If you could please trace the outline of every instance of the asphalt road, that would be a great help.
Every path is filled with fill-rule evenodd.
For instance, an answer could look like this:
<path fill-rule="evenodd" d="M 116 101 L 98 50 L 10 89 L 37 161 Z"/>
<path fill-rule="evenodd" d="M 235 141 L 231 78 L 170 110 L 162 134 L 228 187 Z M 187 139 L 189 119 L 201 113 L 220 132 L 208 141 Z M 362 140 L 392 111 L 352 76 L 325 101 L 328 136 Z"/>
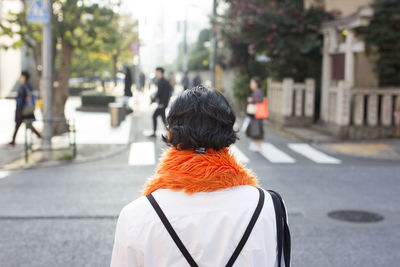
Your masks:
<path fill-rule="evenodd" d="M 294 159 L 293 164 L 273 163 L 260 154 L 248 151 L 248 140 L 244 138 L 238 142 L 237 147 L 248 159 L 247 165 L 256 172 L 263 187 L 280 192 L 286 202 L 289 214 L 293 245 L 292 258 L 294 267 L 333 266 L 337 267 L 348 266 L 400 266 L 400 168 L 398 163 L 354 158 L 334 155 L 334 158 L 340 160 L 340 164 L 320 164 L 289 149 L 288 144 L 297 142 L 275 132 L 268 132 L 265 141 Z M 11 173 L 0 179 L 0 266 L 105 266 L 109 265 L 117 216 L 122 207 L 140 195 L 141 188 L 147 178 L 152 175 L 155 165 L 129 165 L 130 150 L 128 145 L 125 151 L 115 156 L 103 160 L 79 164 L 70 163 L 55 167 L 16 172 Z M 375 212 L 383 216 L 385 220 L 375 223 L 357 223 L 341 222 L 327 217 L 328 212 L 341 209 L 360 210 Z M 133 118 L 131 134 L 134 142 L 153 142 L 155 146 L 155 157 L 159 155 L 164 146 L 160 140 L 149 139 L 143 135 L 143 129 L 150 129 L 150 120 L 147 113 L 136 113 Z"/>

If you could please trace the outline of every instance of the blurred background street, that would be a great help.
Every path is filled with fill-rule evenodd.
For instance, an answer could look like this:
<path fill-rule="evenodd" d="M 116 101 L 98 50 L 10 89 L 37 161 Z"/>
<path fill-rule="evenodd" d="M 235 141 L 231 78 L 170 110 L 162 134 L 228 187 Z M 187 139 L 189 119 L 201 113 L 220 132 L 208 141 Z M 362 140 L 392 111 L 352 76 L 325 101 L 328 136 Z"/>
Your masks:
<path fill-rule="evenodd" d="M 247 148 L 249 142 L 243 137 L 235 146 L 235 152 L 238 158 L 256 172 L 263 187 L 279 191 L 286 200 L 293 239 L 293 266 L 395 266 L 400 259 L 396 249 L 400 246 L 399 185 L 397 174 L 400 170 L 398 162 L 375 159 L 363 159 L 337 154 L 327 153 L 318 146 L 308 145 L 272 130 L 267 130 L 265 141 L 265 153 L 250 152 Z M 117 154 L 103 159 L 84 163 L 63 163 L 57 166 L 30 169 L 26 171 L 10 171 L 0 181 L 0 233 L 1 239 L 0 259 L 3 266 L 107 266 L 110 259 L 116 220 L 122 207 L 139 196 L 145 180 L 152 175 L 162 149 L 166 147 L 160 139 L 151 139 L 142 133 L 147 130 L 151 131 L 150 111 L 147 107 L 134 113 L 129 120 L 132 125 L 129 132 L 132 142 L 124 145 L 124 150 Z M 376 223 L 358 223 L 342 222 L 330 218 L 326 215 L 333 210 L 361 210 L 377 213 L 384 216 L 384 220 Z M 293 143 L 308 146 L 297 151 L 293 150 Z M 316 159 L 314 153 L 320 153 Z M 272 148 L 275 153 L 268 153 Z"/>
<path fill-rule="evenodd" d="M 155 69 L 160 66 L 165 69 L 165 78 L 172 89 L 170 103 L 183 91 L 199 84 L 221 92 L 235 109 L 240 140 L 229 148 L 237 159 L 256 173 L 263 188 L 278 191 L 286 202 L 292 234 L 292 267 L 398 266 L 400 261 L 400 103 L 400 2 L 396 0 L 216 0 L 202 1 L 180 0 L 162 1 L 76 0 L 0 0 L 0 266 L 109 266 L 117 219 L 122 207 L 139 197 L 145 181 L 153 175 L 165 145 L 160 138 L 167 131 L 159 119 L 155 134 L 151 117 L 160 103 L 153 103 L 159 85 Z M 254 152 L 252 139 L 246 136 L 251 79 L 260 79 L 260 87 L 269 115 L 262 123 L 265 134 L 260 147 Z M 21 115 L 27 106 L 32 107 L 32 115 Z"/>

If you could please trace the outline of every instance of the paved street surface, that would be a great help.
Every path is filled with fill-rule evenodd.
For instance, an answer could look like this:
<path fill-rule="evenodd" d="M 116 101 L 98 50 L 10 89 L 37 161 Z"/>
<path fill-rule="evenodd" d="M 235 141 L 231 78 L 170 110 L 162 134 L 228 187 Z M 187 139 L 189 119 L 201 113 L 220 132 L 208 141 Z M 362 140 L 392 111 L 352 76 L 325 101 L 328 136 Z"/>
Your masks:
<path fill-rule="evenodd" d="M 122 125 L 117 134 L 108 134 L 112 143 L 120 139 L 122 143 L 128 143 L 125 150 L 119 154 L 106 159 L 80 164 L 68 163 L 56 167 L 10 172 L 0 171 L 0 266 L 109 266 L 117 215 L 123 206 L 139 196 L 143 183 L 153 173 L 159 156 L 165 146 L 159 138 L 151 139 L 145 136 L 151 128 L 150 111 L 146 103 L 147 96 L 139 96 L 135 112 L 131 118 L 131 125 Z M 237 158 L 256 172 L 263 187 L 280 192 L 286 201 L 292 233 L 294 267 L 333 266 L 337 267 L 348 266 L 399 266 L 400 262 L 400 188 L 400 168 L 398 162 L 356 158 L 338 154 L 332 155 L 317 147 L 296 141 L 272 131 L 267 131 L 261 153 L 248 151 L 249 140 L 244 136 L 232 149 Z M 342 222 L 328 218 L 327 212 L 343 209 L 374 212 L 384 216 L 384 220 L 376 223 L 356 223 Z M 102 121 L 94 116 L 88 120 L 104 128 L 109 127 L 109 121 Z M 101 140 L 101 132 L 91 140 Z"/>

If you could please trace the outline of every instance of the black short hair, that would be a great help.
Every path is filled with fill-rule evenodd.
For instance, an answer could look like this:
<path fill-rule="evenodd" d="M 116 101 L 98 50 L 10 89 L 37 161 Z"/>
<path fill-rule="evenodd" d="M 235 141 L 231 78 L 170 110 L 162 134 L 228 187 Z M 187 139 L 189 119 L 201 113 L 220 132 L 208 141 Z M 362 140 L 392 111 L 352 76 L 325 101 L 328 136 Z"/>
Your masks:
<path fill-rule="evenodd" d="M 158 67 L 157 66 L 156 71 L 160 71 L 163 75 L 165 71 L 164 68 L 160 67 Z"/>
<path fill-rule="evenodd" d="M 258 88 L 261 88 L 262 87 L 262 83 L 261 79 L 257 76 L 253 77 L 250 79 L 252 80 L 257 84 Z"/>
<path fill-rule="evenodd" d="M 22 70 L 21 75 L 24 76 L 26 81 L 28 81 L 30 77 L 30 75 L 28 71 L 23 71 Z"/>
<path fill-rule="evenodd" d="M 201 85 L 185 91 L 178 96 L 171 106 L 167 119 L 168 129 L 171 134 L 169 138 L 163 135 L 163 140 L 169 145 L 181 150 L 201 148 L 211 148 L 217 151 L 234 143 L 238 139 L 236 132 L 233 128 L 236 118 L 234 113 L 228 102 L 222 94 L 217 91 L 207 89 Z"/>

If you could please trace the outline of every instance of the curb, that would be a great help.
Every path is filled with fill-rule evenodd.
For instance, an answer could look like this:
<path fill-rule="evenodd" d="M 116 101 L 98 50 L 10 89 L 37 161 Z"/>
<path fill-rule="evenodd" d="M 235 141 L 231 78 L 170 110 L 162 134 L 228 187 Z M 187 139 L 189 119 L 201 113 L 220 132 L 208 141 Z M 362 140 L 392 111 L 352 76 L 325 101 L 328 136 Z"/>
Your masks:
<path fill-rule="evenodd" d="M 129 130 L 129 134 L 128 143 L 119 145 L 114 149 L 107 150 L 106 152 L 99 154 L 101 155 L 96 155 L 92 157 L 87 157 L 74 159 L 70 161 L 63 161 L 59 160 L 51 161 L 46 161 L 38 162 L 34 164 L 25 166 L 12 166 L 16 161 L 23 160 L 24 156 L 17 159 L 10 163 L 3 166 L 0 166 L 0 170 L 9 171 L 16 171 L 46 168 L 54 167 L 63 166 L 70 164 L 80 164 L 97 161 L 109 158 L 117 155 L 129 149 L 129 145 L 134 141 L 132 135 L 134 127 L 133 126 L 133 117 L 131 117 L 131 125 Z"/>
<path fill-rule="evenodd" d="M 264 127 L 267 127 L 269 130 L 274 131 L 296 141 L 306 142 L 315 146 L 327 153 L 344 156 L 351 157 L 358 159 L 377 160 L 389 162 L 396 162 L 400 161 L 400 153 L 395 150 L 393 144 L 389 143 L 394 139 L 372 140 L 369 142 L 364 141 L 356 142 L 352 142 L 343 140 L 333 137 L 329 141 L 329 136 L 316 130 L 311 128 L 310 131 L 315 131 L 316 133 L 327 137 L 327 140 L 317 140 L 310 135 L 306 137 L 303 135 L 296 134 L 295 132 L 288 130 L 284 127 L 273 123 L 269 121 L 264 122 Z M 383 144 L 387 145 L 389 149 L 387 151 L 388 155 L 384 156 L 374 155 L 369 155 L 358 153 L 345 153 L 331 147 L 329 146 L 334 144 L 347 145 L 351 146 L 352 145 L 367 145 Z M 400 151 L 400 142 L 399 147 L 398 151 Z M 379 153 L 379 150 L 376 151 Z"/>
<path fill-rule="evenodd" d="M 387 145 L 390 147 L 390 151 L 386 153 L 396 153 L 396 155 L 390 156 L 368 155 L 364 154 L 346 153 L 341 152 L 329 146 L 330 145 L 336 143 L 324 143 L 326 144 L 321 144 L 317 145 L 319 149 L 328 153 L 336 155 L 340 155 L 360 159 L 372 160 L 376 160 L 388 162 L 399 162 L 400 160 L 400 154 L 398 154 L 394 151 L 390 145 Z M 342 142 L 341 145 L 357 145 L 357 143 L 350 143 Z M 366 145 L 374 145 L 379 143 L 374 142 L 376 143 L 364 143 Z M 359 143 L 359 145 L 362 145 L 362 143 Z"/>
<path fill-rule="evenodd" d="M 16 161 L 23 160 L 23 157 L 16 160 L 4 166 L 0 167 L 1 170 L 8 171 L 17 171 L 28 170 L 48 168 L 55 167 L 63 166 L 71 164 L 80 164 L 97 161 L 109 158 L 117 155 L 125 151 L 129 148 L 129 143 L 125 145 L 118 145 L 118 147 L 114 149 L 111 149 L 106 152 L 102 153 L 102 154 L 91 157 L 80 158 L 68 161 L 57 160 L 55 161 L 46 161 L 38 162 L 34 164 L 30 165 L 23 165 L 13 166 Z"/>

